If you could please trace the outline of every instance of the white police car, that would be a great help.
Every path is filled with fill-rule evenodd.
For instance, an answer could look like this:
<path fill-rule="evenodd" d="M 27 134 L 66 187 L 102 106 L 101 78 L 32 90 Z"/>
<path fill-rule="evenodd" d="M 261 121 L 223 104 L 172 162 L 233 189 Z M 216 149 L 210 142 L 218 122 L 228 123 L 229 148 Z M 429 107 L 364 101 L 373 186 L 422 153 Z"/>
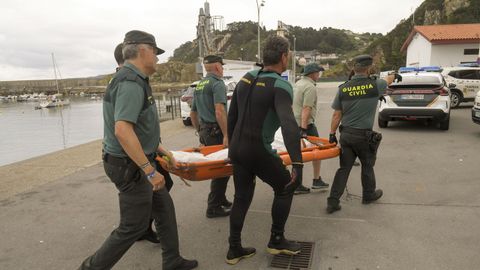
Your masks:
<path fill-rule="evenodd" d="M 443 69 L 442 73 L 451 91 L 451 96 L 452 108 L 458 107 L 460 103 L 464 102 L 473 101 L 477 92 L 480 90 L 480 67 L 449 67 Z"/>
<path fill-rule="evenodd" d="M 190 126 L 192 125 L 190 117 L 191 108 L 193 99 L 193 94 L 196 87 L 196 85 L 201 81 L 195 81 L 186 89 L 180 99 L 181 115 L 183 123 L 186 126 Z M 233 92 L 237 83 L 230 78 L 224 78 L 224 82 L 227 88 L 227 107 L 228 109 Z"/>
<path fill-rule="evenodd" d="M 480 124 L 480 91 L 478 92 L 477 93 L 474 101 L 474 105 L 472 109 L 472 121 L 475 123 Z"/>
<path fill-rule="evenodd" d="M 441 130 L 449 130 L 450 112 L 450 92 L 441 74 L 436 72 L 411 72 L 409 73 L 401 73 L 402 81 L 392 83 L 387 89 L 385 95 L 385 101 L 380 103 L 378 117 L 378 124 L 380 128 L 387 128 L 389 121 L 408 120 L 432 120 L 438 122 Z"/>

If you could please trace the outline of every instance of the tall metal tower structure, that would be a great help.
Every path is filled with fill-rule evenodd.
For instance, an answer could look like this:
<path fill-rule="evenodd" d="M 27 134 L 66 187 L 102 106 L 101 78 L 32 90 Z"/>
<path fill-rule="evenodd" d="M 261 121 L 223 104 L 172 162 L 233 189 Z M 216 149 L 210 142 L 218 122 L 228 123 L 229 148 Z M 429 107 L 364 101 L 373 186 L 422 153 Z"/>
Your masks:
<path fill-rule="evenodd" d="M 199 46 L 199 57 L 203 58 L 205 56 L 211 54 L 219 54 L 219 50 L 214 42 L 217 37 L 215 35 L 215 31 L 222 31 L 225 29 L 223 16 L 216 15 L 215 17 L 210 14 L 210 6 L 207 0 L 202 8 L 200 8 L 198 17 L 197 32 L 197 38 Z"/>

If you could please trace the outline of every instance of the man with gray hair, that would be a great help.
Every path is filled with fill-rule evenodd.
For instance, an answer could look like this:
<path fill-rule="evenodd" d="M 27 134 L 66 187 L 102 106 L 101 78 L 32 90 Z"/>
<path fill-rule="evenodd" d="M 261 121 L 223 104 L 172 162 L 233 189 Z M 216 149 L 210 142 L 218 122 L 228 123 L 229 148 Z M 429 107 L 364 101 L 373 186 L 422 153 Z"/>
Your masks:
<path fill-rule="evenodd" d="M 103 163 L 106 174 L 119 191 L 120 219 L 120 224 L 109 236 L 100 248 L 83 262 L 79 269 L 86 270 L 96 270 L 111 269 L 121 258 L 125 253 L 145 232 L 151 217 L 155 220 L 155 224 L 162 248 L 162 270 L 187 270 L 195 268 L 199 265 L 196 260 L 186 260 L 179 255 L 179 248 L 177 226 L 173 202 L 165 186 L 165 180 L 155 159 L 158 152 L 169 157 L 172 167 L 175 163 L 172 154 L 160 144 L 160 131 L 158 113 L 147 76 L 152 75 L 156 70 L 157 56 L 165 51 L 157 47 L 154 36 L 142 31 L 134 30 L 126 33 L 122 51 L 125 64 L 114 76 L 107 88 L 103 104 L 104 126 L 103 155 Z"/>

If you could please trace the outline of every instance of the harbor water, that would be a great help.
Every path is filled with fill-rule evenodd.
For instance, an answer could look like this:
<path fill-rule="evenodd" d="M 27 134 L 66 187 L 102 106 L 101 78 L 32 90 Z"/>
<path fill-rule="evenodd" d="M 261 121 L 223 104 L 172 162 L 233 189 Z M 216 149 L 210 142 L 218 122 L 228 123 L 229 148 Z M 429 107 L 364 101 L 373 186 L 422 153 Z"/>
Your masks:
<path fill-rule="evenodd" d="M 103 134 L 102 105 L 102 100 L 95 100 L 85 97 L 73 97 L 69 106 L 56 108 L 40 109 L 35 109 L 39 102 L 4 102 L 0 103 L 0 166 L 38 156 L 85 143 L 102 138 Z"/>

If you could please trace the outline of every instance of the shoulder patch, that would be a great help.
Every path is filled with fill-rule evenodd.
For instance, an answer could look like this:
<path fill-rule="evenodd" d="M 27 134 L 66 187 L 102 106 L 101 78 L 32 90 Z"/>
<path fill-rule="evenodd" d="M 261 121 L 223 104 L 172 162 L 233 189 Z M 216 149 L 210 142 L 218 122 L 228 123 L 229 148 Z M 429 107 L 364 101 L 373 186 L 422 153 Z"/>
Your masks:
<path fill-rule="evenodd" d="M 246 78 L 244 77 L 242 77 L 241 80 L 242 81 L 248 84 L 251 84 L 252 82 Z"/>

